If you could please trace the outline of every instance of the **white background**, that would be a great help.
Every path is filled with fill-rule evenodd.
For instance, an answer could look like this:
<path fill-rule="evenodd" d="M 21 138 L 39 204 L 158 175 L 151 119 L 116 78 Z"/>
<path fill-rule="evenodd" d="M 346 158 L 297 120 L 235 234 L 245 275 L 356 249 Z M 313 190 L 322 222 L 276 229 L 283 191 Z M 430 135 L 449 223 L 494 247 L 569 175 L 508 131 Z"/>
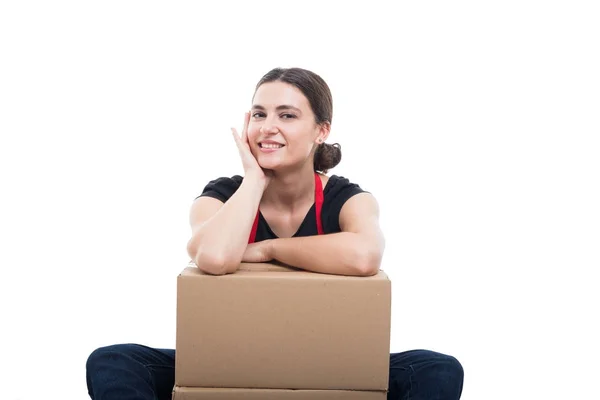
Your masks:
<path fill-rule="evenodd" d="M 175 347 L 176 276 L 187 264 L 188 214 L 191 203 L 209 180 L 243 172 L 229 127 L 240 129 L 256 83 L 270 68 L 297 66 L 314 70 L 328 82 L 334 95 L 334 116 L 330 141 L 342 144 L 343 160 L 331 173 L 347 177 L 378 197 L 387 245 L 383 266 L 393 283 L 392 352 L 424 348 L 456 355 L 466 371 L 463 399 L 599 398 L 598 381 L 598 279 L 591 274 L 600 266 L 599 112 L 600 106 L 599 14 L 592 1 L 406 2 L 395 5 L 371 0 L 361 3 L 324 1 L 174 2 L 47 2 L 7 1 L 0 4 L 0 152 L 1 382 L 3 399 L 86 399 L 85 361 L 96 347 L 129 341 L 158 347 Z"/>

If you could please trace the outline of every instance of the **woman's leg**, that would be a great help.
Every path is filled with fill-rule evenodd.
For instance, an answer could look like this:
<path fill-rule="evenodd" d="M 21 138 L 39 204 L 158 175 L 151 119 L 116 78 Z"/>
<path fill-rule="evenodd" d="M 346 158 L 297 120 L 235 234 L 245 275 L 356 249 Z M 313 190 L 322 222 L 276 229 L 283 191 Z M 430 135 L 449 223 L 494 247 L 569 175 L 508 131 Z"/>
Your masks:
<path fill-rule="evenodd" d="M 89 396 L 94 400 L 140 400 L 171 399 L 172 390 L 174 385 L 175 369 L 175 350 L 169 349 L 156 349 L 137 344 L 118 344 L 96 349 L 89 357 L 86 364 L 86 377 Z"/>
<path fill-rule="evenodd" d="M 457 359 L 451 356 L 427 350 L 413 350 L 405 352 L 390 354 L 390 363 L 388 400 L 459 400 L 462 392 L 464 371 L 461 365 Z"/>

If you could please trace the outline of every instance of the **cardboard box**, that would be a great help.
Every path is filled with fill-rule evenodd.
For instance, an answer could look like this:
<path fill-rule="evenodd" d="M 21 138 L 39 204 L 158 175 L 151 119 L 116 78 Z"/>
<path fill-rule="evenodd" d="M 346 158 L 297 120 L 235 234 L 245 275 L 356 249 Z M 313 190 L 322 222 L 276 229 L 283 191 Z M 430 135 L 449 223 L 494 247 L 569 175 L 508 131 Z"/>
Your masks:
<path fill-rule="evenodd" d="M 192 262 L 178 277 L 175 385 L 181 387 L 198 388 L 289 389 L 329 390 L 356 391 L 384 391 L 388 389 L 391 303 L 391 282 L 383 271 L 372 277 L 355 277 L 315 273 L 271 264 L 242 264 L 237 273 L 220 276 L 204 275 Z M 359 396 L 376 396 L 372 392 Z M 336 396 L 332 391 L 323 395 Z M 300 396 L 290 393 L 286 396 Z"/>
<path fill-rule="evenodd" d="M 386 400 L 387 396 L 387 391 L 361 391 L 339 390 L 297 390 L 275 389 L 236 389 L 214 388 L 196 388 L 178 387 L 176 386 L 173 391 L 172 400 L 235 400 L 239 399 L 248 400 Z"/>

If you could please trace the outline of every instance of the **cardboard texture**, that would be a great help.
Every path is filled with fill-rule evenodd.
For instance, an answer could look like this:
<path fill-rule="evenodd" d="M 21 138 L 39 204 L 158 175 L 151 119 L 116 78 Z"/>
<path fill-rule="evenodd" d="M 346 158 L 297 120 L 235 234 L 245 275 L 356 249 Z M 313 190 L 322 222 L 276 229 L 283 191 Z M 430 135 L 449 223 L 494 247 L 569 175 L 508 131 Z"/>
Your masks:
<path fill-rule="evenodd" d="M 206 275 L 191 262 L 178 277 L 177 292 L 176 366 L 175 381 L 182 394 L 178 399 L 201 399 L 207 392 L 194 388 L 205 388 L 219 398 L 233 398 L 214 388 L 269 389 L 309 389 L 313 395 L 320 390 L 328 390 L 319 397 L 305 397 L 304 391 L 295 390 L 259 393 L 250 390 L 229 392 L 249 399 L 258 398 L 283 398 L 298 399 L 311 398 L 336 399 L 343 394 L 345 398 L 368 399 L 383 398 L 380 393 L 354 391 L 386 391 L 388 387 L 391 303 L 391 282 L 383 271 L 372 277 L 355 277 L 315 273 L 272 264 L 242 264 L 236 273 L 222 276 Z"/>
<path fill-rule="evenodd" d="M 359 391 L 337 390 L 297 390 L 275 389 L 234 389 L 212 388 L 196 388 L 178 387 L 176 386 L 173 391 L 172 400 L 235 400 L 239 399 L 248 400 L 386 400 L 387 394 L 385 391 Z"/>

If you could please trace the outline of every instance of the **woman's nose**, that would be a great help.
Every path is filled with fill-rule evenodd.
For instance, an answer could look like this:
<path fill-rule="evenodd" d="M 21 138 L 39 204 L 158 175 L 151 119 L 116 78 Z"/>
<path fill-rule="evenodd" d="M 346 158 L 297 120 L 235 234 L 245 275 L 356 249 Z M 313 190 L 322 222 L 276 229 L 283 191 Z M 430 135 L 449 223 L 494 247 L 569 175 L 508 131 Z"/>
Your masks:
<path fill-rule="evenodd" d="M 262 125 L 260 129 L 263 134 L 269 134 L 278 132 L 278 129 L 275 124 L 267 120 L 262 124 Z"/>

